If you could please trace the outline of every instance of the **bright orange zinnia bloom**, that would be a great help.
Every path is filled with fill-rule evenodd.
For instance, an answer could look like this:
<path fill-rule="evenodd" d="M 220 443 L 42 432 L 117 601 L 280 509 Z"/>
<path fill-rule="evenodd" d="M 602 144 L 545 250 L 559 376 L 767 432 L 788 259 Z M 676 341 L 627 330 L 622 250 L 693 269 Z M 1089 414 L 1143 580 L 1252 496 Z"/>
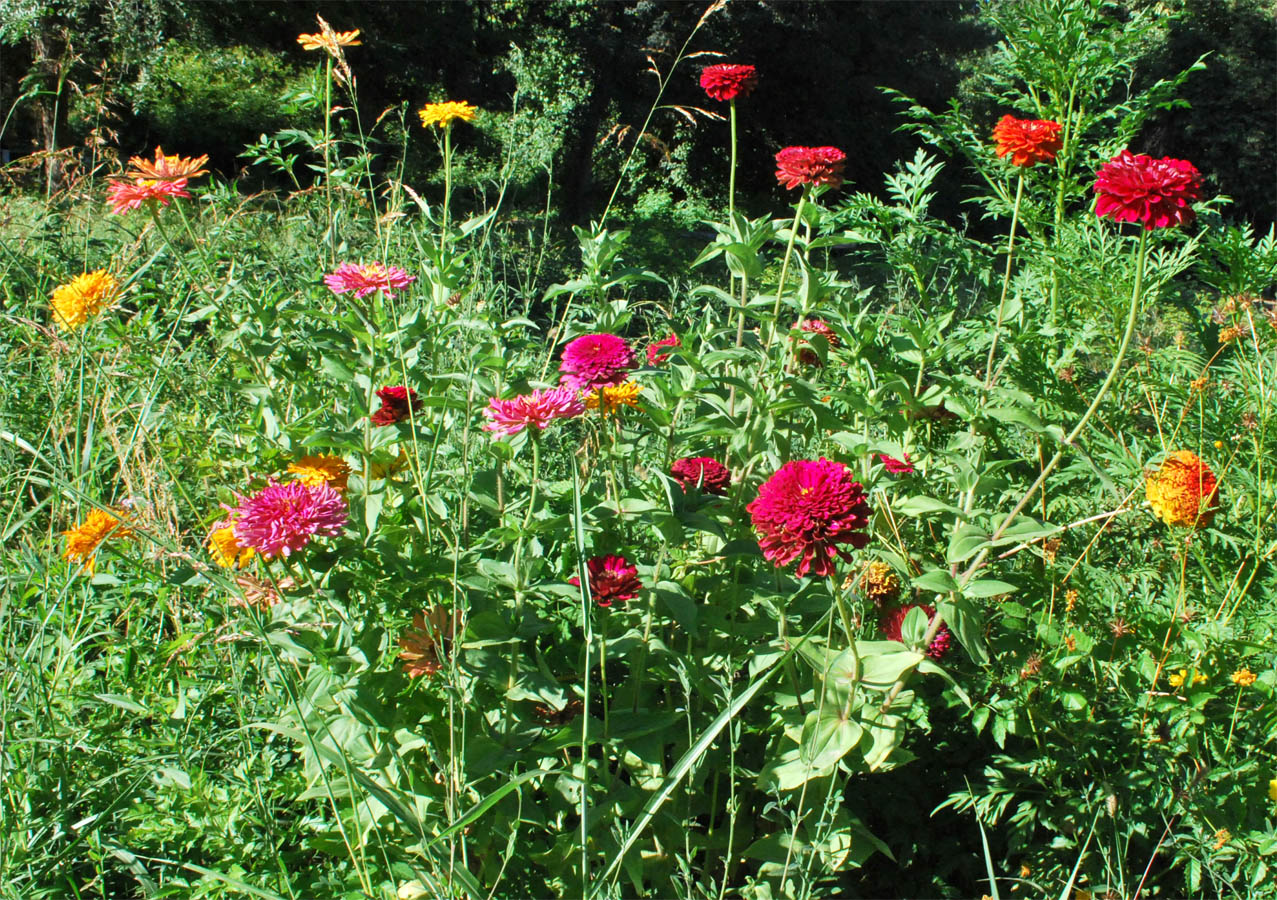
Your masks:
<path fill-rule="evenodd" d="M 54 322 L 64 331 L 73 331 L 85 325 L 89 319 L 95 316 L 109 305 L 118 288 L 116 280 L 104 270 L 97 270 L 76 277 L 53 291 L 51 298 Z"/>
<path fill-rule="evenodd" d="M 122 514 L 93 507 L 89 512 L 83 522 L 63 532 L 67 540 L 67 545 L 62 557 L 70 561 L 83 560 L 84 570 L 89 576 L 95 573 L 96 553 L 101 543 L 110 536 L 124 538 L 131 537 L 135 532 L 125 524 Z"/>
<path fill-rule="evenodd" d="M 236 537 L 232 526 L 225 521 L 219 523 L 209 535 L 208 542 L 210 553 L 216 563 L 223 568 L 237 567 L 242 568 L 250 562 L 257 552 L 253 548 L 242 545 Z"/>
<path fill-rule="evenodd" d="M 627 381 L 617 385 L 602 385 L 591 391 L 585 397 L 585 407 L 590 410 L 598 410 L 602 404 L 603 414 L 613 414 L 622 406 L 637 407 L 641 386 L 634 381 Z"/>
<path fill-rule="evenodd" d="M 347 488 L 347 483 L 351 468 L 342 457 L 331 455 L 304 456 L 288 466 L 288 471 L 299 476 L 301 482 L 310 487 L 325 483 L 329 484 L 334 490 L 343 491 Z"/>
<path fill-rule="evenodd" d="M 193 158 L 174 155 L 170 156 L 164 154 L 162 148 L 157 146 L 154 163 L 137 156 L 131 157 L 127 174 L 130 178 L 168 181 L 193 178 L 206 174 L 208 170 L 201 168 L 210 160 L 206 154 Z"/>
<path fill-rule="evenodd" d="M 1207 464 L 1190 450 L 1175 450 L 1156 468 L 1146 475 L 1146 494 L 1155 515 L 1168 525 L 1195 527 L 1209 523 L 1218 505 L 1218 485 L 1216 477 Z"/>
<path fill-rule="evenodd" d="M 340 47 L 361 45 L 361 41 L 357 39 L 361 31 L 357 29 L 345 32 L 336 32 L 322 17 L 316 16 L 321 29 L 320 34 L 300 34 L 296 40 L 307 51 L 323 49 L 334 56 L 338 56 Z"/>
<path fill-rule="evenodd" d="M 1063 126 L 1055 121 L 1018 119 L 1005 114 L 993 129 L 993 137 L 996 142 L 996 153 L 999 159 L 1011 154 L 1013 165 L 1021 167 L 1030 167 L 1039 162 L 1051 162 L 1063 146 L 1059 134 Z"/>

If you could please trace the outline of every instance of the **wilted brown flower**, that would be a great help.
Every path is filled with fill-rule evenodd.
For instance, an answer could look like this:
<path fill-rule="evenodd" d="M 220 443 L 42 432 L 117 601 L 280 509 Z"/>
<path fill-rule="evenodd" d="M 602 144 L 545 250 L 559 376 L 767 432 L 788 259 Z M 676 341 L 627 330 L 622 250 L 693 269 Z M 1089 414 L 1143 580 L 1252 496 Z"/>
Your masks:
<path fill-rule="evenodd" d="M 1064 383 L 1073 384 L 1075 381 L 1076 373 L 1075 366 L 1071 366 L 1062 367 L 1057 373 L 1057 378 Z"/>
<path fill-rule="evenodd" d="M 1039 673 L 1042 666 L 1042 657 L 1038 652 L 1032 652 L 1026 661 L 1020 672 L 1020 677 L 1022 680 L 1036 677 Z"/>
<path fill-rule="evenodd" d="M 1253 412 L 1247 411 L 1241 416 L 1241 425 L 1248 430 L 1254 431 L 1258 426 L 1257 420 Z"/>
<path fill-rule="evenodd" d="M 398 642 L 400 649 L 398 657 L 406 674 L 410 677 L 430 676 L 440 669 L 459 623 L 459 612 L 453 611 L 450 616 L 445 606 L 437 605 L 428 610 L 417 613 L 411 625 L 403 632 Z"/>
<path fill-rule="evenodd" d="M 1231 839 L 1231 835 L 1228 829 L 1224 828 L 1220 828 L 1215 833 L 1215 840 L 1213 846 L 1213 850 L 1218 851 Z"/>
<path fill-rule="evenodd" d="M 1059 549 L 1063 541 L 1059 538 L 1053 538 L 1043 542 L 1043 548 L 1044 558 L 1047 564 L 1054 564 L 1056 560 Z"/>
<path fill-rule="evenodd" d="M 1133 633 L 1134 628 L 1126 622 L 1124 618 L 1119 616 L 1110 621 L 1109 627 L 1115 639 Z"/>

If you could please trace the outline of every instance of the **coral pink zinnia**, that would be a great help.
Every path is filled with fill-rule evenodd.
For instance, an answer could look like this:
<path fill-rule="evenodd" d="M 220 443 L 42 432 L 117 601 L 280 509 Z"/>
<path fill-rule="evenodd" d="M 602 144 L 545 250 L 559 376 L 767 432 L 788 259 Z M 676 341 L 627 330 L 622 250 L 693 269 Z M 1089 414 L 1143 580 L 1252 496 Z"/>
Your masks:
<path fill-rule="evenodd" d="M 669 336 L 658 341 L 649 344 L 646 348 L 647 361 L 650 366 L 656 366 L 668 360 L 670 355 L 670 350 L 681 346 L 681 342 L 676 334 L 670 334 Z"/>
<path fill-rule="evenodd" d="M 722 496 L 731 482 L 731 473 L 723 464 L 712 458 L 703 457 L 687 457 L 676 460 L 671 466 L 670 474 L 681 483 L 684 490 L 699 485 L 702 491 Z"/>
<path fill-rule="evenodd" d="M 1054 160 L 1062 145 L 1059 135 L 1063 125 L 1051 120 L 1018 119 L 1005 114 L 993 129 L 993 137 L 996 142 L 996 155 L 1000 158 L 1011 155 L 1012 164 L 1019 167 L 1031 167 L 1039 162 L 1049 162 Z"/>
<path fill-rule="evenodd" d="M 806 185 L 828 185 L 835 188 L 842 186 L 846 154 L 835 147 L 795 147 L 784 148 L 776 154 L 777 169 L 776 174 L 779 183 L 788 189 Z"/>
<path fill-rule="evenodd" d="M 340 534 L 347 520 L 347 505 L 342 495 L 326 483 L 312 486 L 297 480 L 281 484 L 271 480 L 265 488 L 250 497 L 238 496 L 239 506 L 230 510 L 230 519 L 235 539 L 241 546 L 251 548 L 267 559 L 281 555 L 285 557 L 304 548 L 314 536 L 335 536 Z"/>
<path fill-rule="evenodd" d="M 337 295 L 353 291 L 357 300 L 376 291 L 381 291 L 385 296 L 393 297 L 396 291 L 401 290 L 417 279 L 401 268 L 374 263 L 365 264 L 343 263 L 333 272 L 325 276 L 324 281 L 333 293 Z"/>
<path fill-rule="evenodd" d="M 801 577 L 809 573 L 825 576 L 834 574 L 834 555 L 849 559 L 851 555 L 837 545 L 846 543 L 858 549 L 869 543 L 869 535 L 864 532 L 871 511 L 866 501 L 862 485 L 853 479 L 850 469 L 846 465 L 823 458 L 816 460 L 801 460 L 788 462 L 760 487 L 758 497 L 747 506 L 764 556 L 780 568 L 798 559 L 797 574 Z"/>
<path fill-rule="evenodd" d="M 1097 216 L 1110 218 L 1118 222 L 1140 222 L 1146 230 L 1190 223 L 1196 216 L 1190 204 L 1200 198 L 1202 179 L 1200 172 L 1188 161 L 1169 158 L 1155 159 L 1143 154 L 1136 155 L 1124 150 L 1098 170 L 1094 186 Z"/>
<path fill-rule="evenodd" d="M 156 201 L 163 206 L 167 206 L 171 198 L 190 198 L 190 194 L 186 191 L 187 179 L 164 180 L 140 179 L 129 181 L 110 180 L 108 199 L 111 205 L 113 214 L 122 214 L 127 211 L 140 208 L 145 202 Z"/>
<path fill-rule="evenodd" d="M 880 626 L 885 636 L 892 641 L 903 642 L 902 627 L 905 618 L 912 609 L 921 608 L 927 617 L 929 625 L 936 613 L 933 607 L 920 604 L 910 604 L 892 609 L 883 616 Z M 941 625 L 927 651 L 927 655 L 938 660 L 949 650 L 952 643 L 952 636 L 947 626 Z"/>
<path fill-rule="evenodd" d="M 629 344 L 622 338 L 608 333 L 594 333 L 584 335 L 568 343 L 562 354 L 561 373 L 561 385 L 588 392 L 605 385 L 616 385 L 623 381 L 635 362 Z"/>
<path fill-rule="evenodd" d="M 608 555 L 589 559 L 587 563 L 591 596 L 600 607 L 607 608 L 617 601 L 623 602 L 637 597 L 643 587 L 637 577 L 637 568 L 622 556 Z M 579 587 L 580 583 L 579 577 L 575 576 L 569 579 L 569 583 Z"/>
<path fill-rule="evenodd" d="M 375 392 L 382 404 L 381 408 L 371 414 L 370 419 L 374 426 L 383 427 L 409 420 L 411 414 L 420 410 L 421 402 L 415 390 L 404 386 L 386 386 Z"/>
<path fill-rule="evenodd" d="M 738 97 L 748 96 L 757 85 L 758 77 L 754 66 L 741 64 L 715 64 L 702 69 L 700 77 L 700 85 L 710 98 L 722 102 L 732 101 Z"/>
<path fill-rule="evenodd" d="M 537 390 L 529 394 L 507 399 L 492 398 L 484 414 L 490 421 L 483 428 L 507 436 L 516 434 L 526 427 L 535 428 L 538 432 L 544 430 L 553 419 L 576 417 L 584 413 L 585 407 L 577 390 L 571 388 L 562 387 L 548 390 Z"/>

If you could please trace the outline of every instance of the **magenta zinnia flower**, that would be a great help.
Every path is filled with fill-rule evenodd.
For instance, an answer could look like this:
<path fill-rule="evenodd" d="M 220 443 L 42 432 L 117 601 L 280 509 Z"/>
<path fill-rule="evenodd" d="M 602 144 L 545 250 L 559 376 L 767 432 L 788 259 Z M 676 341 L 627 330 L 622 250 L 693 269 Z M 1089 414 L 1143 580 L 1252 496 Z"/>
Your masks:
<path fill-rule="evenodd" d="M 802 331 L 823 336 L 827 343 L 827 349 L 831 351 L 840 345 L 839 338 L 826 321 L 819 319 L 812 319 L 804 322 L 799 326 Z M 820 359 L 815 350 L 808 346 L 800 349 L 797 354 L 800 362 L 807 365 L 821 365 Z"/>
<path fill-rule="evenodd" d="M 749 95 L 757 84 L 758 79 L 755 66 L 742 64 L 715 64 L 702 69 L 700 77 L 700 85 L 710 98 L 718 101 L 725 102 Z"/>
<path fill-rule="evenodd" d="M 603 557 L 594 557 L 587 561 L 591 596 L 600 607 L 607 608 L 617 601 L 623 602 L 637 597 L 642 588 L 637 576 L 637 568 L 621 556 L 608 555 Z M 579 577 L 575 576 L 568 581 L 575 586 L 580 586 Z"/>
<path fill-rule="evenodd" d="M 934 607 L 918 604 L 910 604 L 892 609 L 883 616 L 880 626 L 885 636 L 892 641 L 903 642 L 902 631 L 903 622 L 910 610 L 916 607 L 921 608 L 926 615 L 929 625 L 935 614 Z M 949 649 L 952 643 L 952 636 L 947 626 L 941 625 L 927 651 L 928 656 L 939 660 Z"/>
<path fill-rule="evenodd" d="M 1196 216 L 1190 204 L 1200 198 L 1202 179 L 1200 172 L 1188 161 L 1169 158 L 1155 159 L 1144 154 L 1136 155 L 1124 150 L 1098 170 L 1094 186 L 1097 216 L 1110 218 L 1118 222 L 1140 222 L 1146 230 L 1190 223 Z"/>
<path fill-rule="evenodd" d="M 353 291 L 357 300 L 376 291 L 381 291 L 385 296 L 393 297 L 396 291 L 404 288 L 416 280 L 415 276 L 411 276 L 403 269 L 378 263 L 363 264 L 343 263 L 332 273 L 325 276 L 324 281 L 333 293 L 337 295 Z"/>
<path fill-rule="evenodd" d="M 267 559 L 282 555 L 287 558 L 292 552 L 303 549 L 314 535 L 336 536 L 340 534 L 347 520 L 347 505 L 342 495 L 326 483 L 310 486 L 298 480 L 281 484 L 272 479 L 265 488 L 250 497 L 238 496 L 239 506 L 230 510 L 229 517 L 236 541 L 243 546 L 251 548 Z"/>
<path fill-rule="evenodd" d="M 561 384 L 567 387 L 590 392 L 599 387 L 620 384 L 634 364 L 633 354 L 629 345 L 623 338 L 607 333 L 586 334 L 568 343 L 562 352 Z"/>
<path fill-rule="evenodd" d="M 834 147 L 795 147 L 784 148 L 776 154 L 777 169 L 776 176 L 780 184 L 789 189 L 808 184 L 815 185 L 824 184 L 836 188 L 842 186 L 846 156 L 844 152 Z"/>
<path fill-rule="evenodd" d="M 386 386 L 375 392 L 382 404 L 381 408 L 371 414 L 370 419 L 374 426 L 383 427 L 409 420 L 412 413 L 418 412 L 421 407 L 421 402 L 415 390 L 405 386 Z"/>
<path fill-rule="evenodd" d="M 689 488 L 699 485 L 704 492 L 723 496 L 731 482 L 731 472 L 722 464 L 711 457 L 687 457 L 675 461 L 671 466 L 670 475 L 679 481 L 685 491 Z"/>
<path fill-rule="evenodd" d="M 893 474 L 908 474 L 915 471 L 908 454 L 904 453 L 904 459 L 900 460 L 886 454 L 879 453 L 878 456 L 887 472 Z"/>
<path fill-rule="evenodd" d="M 583 414 L 585 407 L 576 389 L 561 387 L 506 399 L 492 398 L 484 414 L 490 420 L 483 429 L 509 436 L 515 434 L 527 427 L 532 427 L 539 431 L 544 430 L 552 420 L 577 416 Z"/>
<path fill-rule="evenodd" d="M 649 344 L 646 349 L 646 356 L 649 365 L 655 366 L 669 360 L 670 352 L 664 348 L 677 348 L 681 346 L 681 342 L 676 334 L 671 334 L 667 337 Z"/>
<path fill-rule="evenodd" d="M 871 511 L 866 501 L 862 485 L 853 479 L 847 465 L 821 457 L 818 461 L 802 460 L 788 462 L 760 487 L 758 497 L 747 506 L 764 556 L 780 568 L 798 559 L 797 575 L 827 576 L 834 573 L 834 555 L 849 559 L 851 554 L 837 546 L 844 543 L 858 549 L 869 543 L 869 535 L 864 532 Z"/>
<path fill-rule="evenodd" d="M 114 214 L 122 214 L 127 211 L 140 208 L 146 202 L 155 201 L 166 207 L 172 198 L 190 198 L 190 193 L 186 191 L 187 179 L 161 180 L 137 178 L 131 181 L 110 180 L 108 191 L 108 199 Z"/>

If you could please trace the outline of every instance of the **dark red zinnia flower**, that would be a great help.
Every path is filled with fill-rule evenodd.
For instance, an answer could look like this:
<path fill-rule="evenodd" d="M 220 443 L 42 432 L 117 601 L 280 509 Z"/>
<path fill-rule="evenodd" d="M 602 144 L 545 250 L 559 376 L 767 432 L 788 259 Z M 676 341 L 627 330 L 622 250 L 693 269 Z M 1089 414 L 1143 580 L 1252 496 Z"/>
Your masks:
<path fill-rule="evenodd" d="M 1054 160 L 1063 143 L 1059 136 L 1062 124 L 1049 120 L 1018 119 L 1005 114 L 993 129 L 993 137 L 996 142 L 996 154 L 1000 159 L 1011 154 L 1013 166 L 1030 167 L 1039 162 L 1049 162 Z"/>
<path fill-rule="evenodd" d="M 637 597 L 643 587 L 637 577 L 637 568 L 621 556 L 608 555 L 601 557 L 594 557 L 587 561 L 591 597 L 600 607 L 607 608 L 617 601 L 623 602 Z M 580 587 L 579 577 L 575 576 L 568 580 L 570 584 Z"/>
<path fill-rule="evenodd" d="M 821 458 L 815 461 L 803 460 L 788 462 L 760 487 L 758 497 L 747 506 L 764 556 L 780 568 L 798 559 L 797 575 L 833 575 L 835 555 L 849 560 L 850 554 L 837 545 L 848 544 L 855 548 L 865 547 L 870 538 L 864 531 L 871 511 L 866 501 L 862 485 L 853 479 L 850 469 L 841 463 Z"/>
<path fill-rule="evenodd" d="M 586 334 L 568 343 L 562 353 L 561 374 L 561 385 L 588 392 L 606 385 L 616 385 L 623 381 L 634 363 L 633 354 L 629 345 L 623 338 L 607 333 Z"/>
<path fill-rule="evenodd" d="M 887 472 L 893 474 L 908 474 L 915 471 L 908 454 L 905 452 L 903 460 L 897 459 L 889 455 L 879 453 L 878 456 Z"/>
<path fill-rule="evenodd" d="M 668 360 L 670 353 L 663 348 L 673 349 L 681 346 L 681 342 L 677 335 L 671 333 L 668 337 L 652 343 L 647 346 L 646 353 L 648 364 L 653 366 L 658 365 Z"/>
<path fill-rule="evenodd" d="M 840 345 L 840 341 L 838 335 L 834 333 L 831 327 L 824 320 L 812 319 L 802 323 L 799 327 L 802 331 L 821 335 L 826 339 L 828 349 L 832 350 Z M 810 346 L 800 348 L 797 355 L 800 362 L 807 365 L 822 365 L 819 356 Z"/>
<path fill-rule="evenodd" d="M 699 485 L 704 492 L 723 496 L 731 482 L 731 472 L 722 464 L 711 457 L 688 457 L 676 460 L 671 466 L 670 474 L 682 484 L 684 490 Z"/>
<path fill-rule="evenodd" d="M 1099 169 L 1094 186 L 1097 216 L 1110 218 L 1118 222 L 1139 222 L 1147 230 L 1191 223 L 1196 216 L 1190 203 L 1200 199 L 1202 183 L 1201 173 L 1190 162 L 1169 158 L 1155 159 L 1143 154 L 1136 155 L 1124 150 Z"/>
<path fill-rule="evenodd" d="M 382 404 L 381 408 L 371 414 L 370 419 L 373 425 L 382 427 L 409 420 L 410 414 L 418 412 L 421 407 L 421 402 L 415 390 L 404 386 L 386 386 L 375 392 Z"/>
<path fill-rule="evenodd" d="M 883 615 L 880 624 L 881 630 L 889 640 L 903 642 L 902 625 L 909 611 L 916 607 L 921 608 L 926 615 L 929 625 L 935 614 L 934 607 L 920 604 L 909 604 L 892 609 Z M 927 655 L 938 660 L 951 648 L 952 637 L 948 627 L 942 624 L 927 650 Z"/>
<path fill-rule="evenodd" d="M 835 188 L 842 186 L 846 154 L 836 147 L 821 147 L 787 147 L 776 154 L 777 169 L 776 174 L 779 183 L 789 190 L 807 184 L 816 185 L 829 185 Z"/>
<path fill-rule="evenodd" d="M 700 85 L 712 99 L 723 102 L 746 96 L 756 87 L 758 79 L 755 67 L 751 65 L 735 64 L 715 64 L 702 69 L 700 77 Z"/>

